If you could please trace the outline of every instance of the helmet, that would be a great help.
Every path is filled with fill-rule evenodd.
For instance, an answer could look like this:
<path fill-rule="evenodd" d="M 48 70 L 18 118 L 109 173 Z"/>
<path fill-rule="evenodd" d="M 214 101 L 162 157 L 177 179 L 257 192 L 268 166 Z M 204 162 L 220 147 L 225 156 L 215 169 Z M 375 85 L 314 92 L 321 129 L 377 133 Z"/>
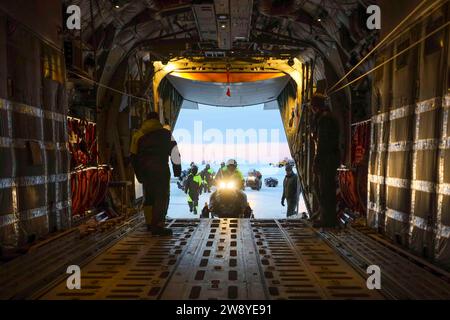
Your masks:
<path fill-rule="evenodd" d="M 195 165 L 194 164 L 191 168 L 191 173 L 195 175 L 196 174 L 198 173 L 198 167 Z"/>
<path fill-rule="evenodd" d="M 237 163 L 236 160 L 232 159 L 229 159 L 226 164 L 228 166 L 233 166 L 237 167 Z"/>
<path fill-rule="evenodd" d="M 210 165 L 208 164 L 206 164 L 206 169 L 210 169 Z"/>
<path fill-rule="evenodd" d="M 221 162 L 221 167 L 225 166 L 225 162 Z"/>
<path fill-rule="evenodd" d="M 191 162 L 190 165 L 191 169 L 194 165 L 195 167 L 195 163 L 193 162 Z"/>

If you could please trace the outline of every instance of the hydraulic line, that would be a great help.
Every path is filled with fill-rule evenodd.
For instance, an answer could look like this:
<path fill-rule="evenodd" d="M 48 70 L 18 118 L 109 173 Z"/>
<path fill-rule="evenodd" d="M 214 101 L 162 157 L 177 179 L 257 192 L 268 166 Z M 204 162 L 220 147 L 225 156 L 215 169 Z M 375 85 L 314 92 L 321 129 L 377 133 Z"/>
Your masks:
<path fill-rule="evenodd" d="M 73 71 L 69 70 L 67 71 L 87 81 L 104 88 L 131 98 L 145 102 L 151 103 L 152 102 L 148 99 L 147 99 L 133 95 L 130 94 L 123 91 L 118 90 L 114 88 L 110 87 L 99 82 L 91 79 Z"/>
<path fill-rule="evenodd" d="M 422 42 L 436 33 L 447 27 L 450 23 L 450 22 L 447 22 L 419 40 L 415 42 L 414 43 L 385 61 L 381 63 L 367 72 L 346 84 L 337 89 L 334 90 L 327 94 L 329 95 L 333 94 L 360 80 L 393 60 L 397 57 L 405 53 Z"/>
<path fill-rule="evenodd" d="M 329 89 L 333 93 L 340 90 L 341 89 L 333 91 L 339 84 L 343 81 L 355 70 L 365 61 L 397 31 L 406 21 L 419 11 L 422 7 L 429 0 L 423 0 L 419 5 L 415 7 L 415 9 L 410 12 L 395 28 L 387 35 L 368 53 L 350 70 L 337 82 Z M 430 7 L 442 0 L 437 0 L 431 5 L 423 11 L 427 11 Z"/>

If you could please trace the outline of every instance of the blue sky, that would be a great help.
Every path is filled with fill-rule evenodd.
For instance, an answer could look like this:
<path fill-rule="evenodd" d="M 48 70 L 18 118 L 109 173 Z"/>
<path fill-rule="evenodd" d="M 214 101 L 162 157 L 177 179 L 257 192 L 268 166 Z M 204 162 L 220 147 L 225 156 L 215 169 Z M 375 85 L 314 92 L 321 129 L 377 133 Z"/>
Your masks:
<path fill-rule="evenodd" d="M 200 105 L 199 110 L 183 109 L 181 111 L 174 131 L 174 135 L 179 144 L 183 162 L 197 161 L 222 161 L 226 158 L 233 158 L 250 163 L 262 163 L 275 162 L 290 156 L 286 138 L 280 115 L 279 110 L 263 110 L 263 105 L 258 105 L 246 107 L 220 107 Z"/>
<path fill-rule="evenodd" d="M 284 130 L 281 119 L 279 110 L 263 110 L 263 105 L 259 105 L 244 107 L 220 107 L 200 105 L 199 110 L 183 109 L 181 110 L 175 129 L 183 128 L 189 130 L 193 130 L 194 126 L 194 121 L 203 121 L 203 129 L 216 128 L 224 132 L 227 129 L 248 129 L 253 128 L 257 129 L 261 128 L 266 129 L 275 129 Z M 287 142 L 285 135 L 284 134 L 280 136 L 280 142 Z"/>

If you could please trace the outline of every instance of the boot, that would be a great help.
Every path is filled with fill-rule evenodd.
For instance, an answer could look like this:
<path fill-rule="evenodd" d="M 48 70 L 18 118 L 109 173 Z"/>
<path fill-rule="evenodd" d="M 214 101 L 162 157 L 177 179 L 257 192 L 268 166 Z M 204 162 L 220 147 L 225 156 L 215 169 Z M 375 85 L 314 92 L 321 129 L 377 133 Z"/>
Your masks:
<path fill-rule="evenodd" d="M 153 226 L 152 225 L 151 230 L 152 235 L 159 236 L 172 236 L 173 234 L 172 230 L 168 228 L 161 227 L 157 227 Z"/>
<path fill-rule="evenodd" d="M 150 227 L 152 222 L 153 212 L 153 207 L 151 206 L 144 206 L 144 212 L 145 222 L 147 226 L 147 230 L 150 231 L 151 228 Z"/>
<path fill-rule="evenodd" d="M 328 223 L 324 221 L 320 220 L 317 220 L 313 222 L 313 227 L 316 228 L 331 228 L 329 229 L 337 228 L 337 226 L 336 224 Z"/>

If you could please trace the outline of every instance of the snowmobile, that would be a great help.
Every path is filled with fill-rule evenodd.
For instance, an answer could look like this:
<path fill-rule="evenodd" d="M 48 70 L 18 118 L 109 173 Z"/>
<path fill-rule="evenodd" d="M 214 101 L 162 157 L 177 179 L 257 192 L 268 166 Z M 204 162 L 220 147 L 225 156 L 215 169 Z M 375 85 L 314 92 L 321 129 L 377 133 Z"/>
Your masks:
<path fill-rule="evenodd" d="M 263 180 L 265 181 L 265 185 L 268 187 L 277 187 L 278 183 L 278 180 L 275 178 L 270 177 Z"/>
<path fill-rule="evenodd" d="M 255 170 L 253 170 L 249 172 L 246 180 L 246 186 L 251 188 L 253 190 L 260 190 L 262 186 L 262 176 L 260 172 Z"/>
<path fill-rule="evenodd" d="M 204 210 L 205 212 L 207 207 L 209 212 L 213 218 L 253 218 L 252 210 L 248 203 L 246 194 L 242 191 L 234 180 L 220 180 L 217 184 L 217 190 L 212 193 L 210 197 L 209 208 L 206 204 Z"/>

